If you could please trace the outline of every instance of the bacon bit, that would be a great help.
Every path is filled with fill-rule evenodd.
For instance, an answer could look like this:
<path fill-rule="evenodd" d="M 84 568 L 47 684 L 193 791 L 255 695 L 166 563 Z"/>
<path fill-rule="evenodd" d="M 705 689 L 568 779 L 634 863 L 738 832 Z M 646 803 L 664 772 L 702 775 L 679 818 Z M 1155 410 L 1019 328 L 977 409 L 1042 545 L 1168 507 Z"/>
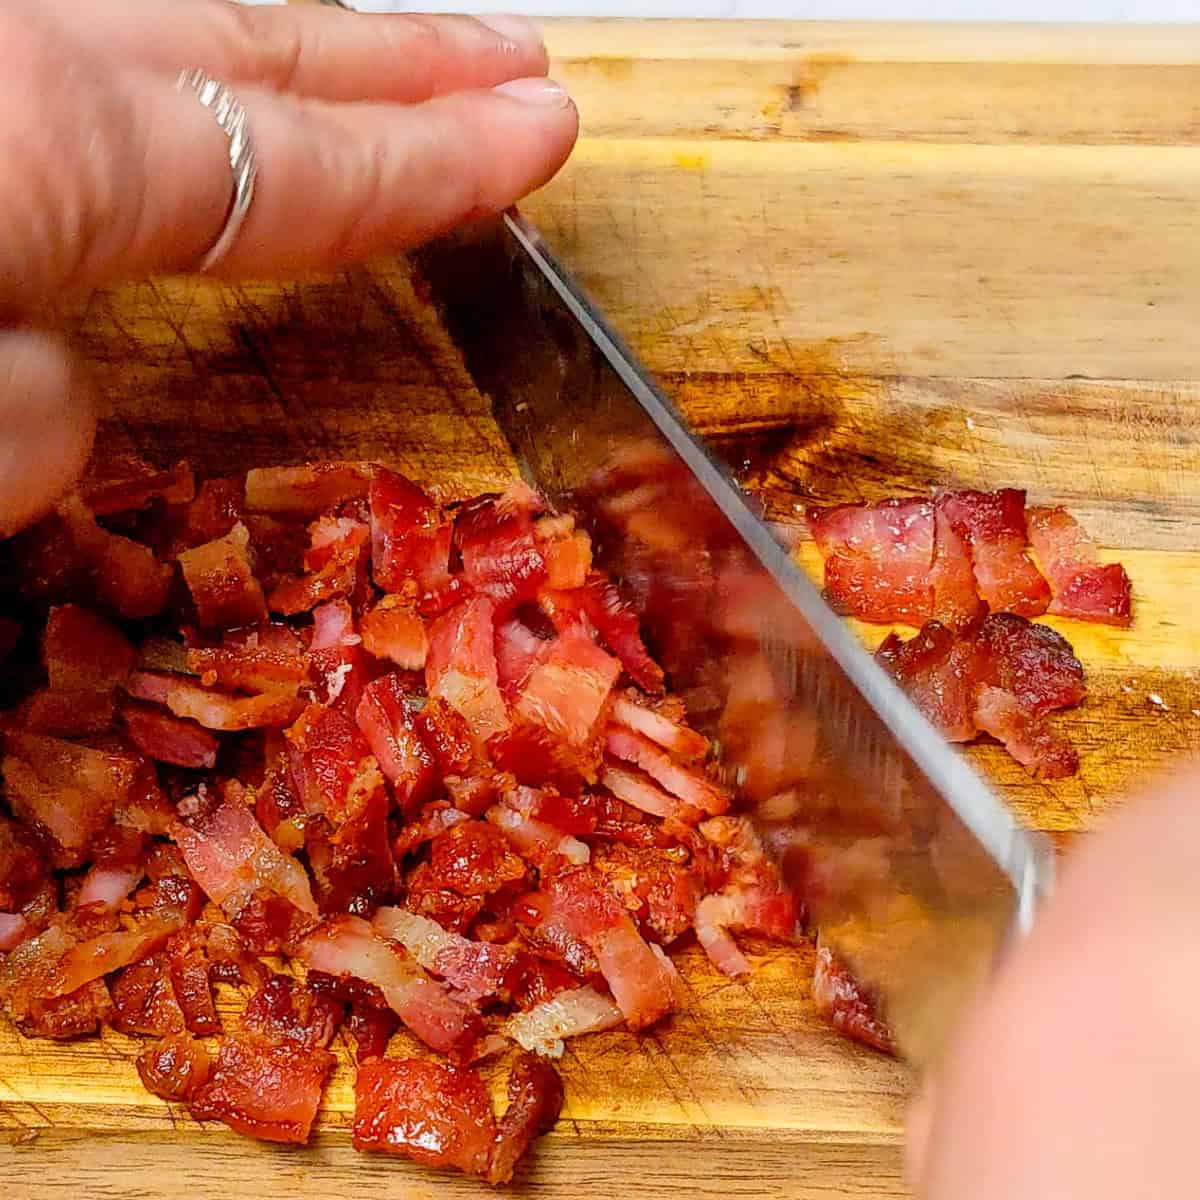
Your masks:
<path fill-rule="evenodd" d="M 305 1053 L 329 1047 L 341 1021 L 342 1005 L 327 993 L 316 992 L 290 977 L 276 974 L 258 989 L 247 1003 L 241 1018 L 241 1024 L 246 1031 L 278 1044 L 291 1044 Z"/>
<path fill-rule="evenodd" d="M 47 670 L 51 689 L 60 692 L 79 694 L 110 692 L 121 684 L 133 665 L 134 651 L 127 639 L 108 621 L 75 604 L 51 607 L 42 638 L 42 658 Z"/>
<path fill-rule="evenodd" d="M 160 951 L 132 964 L 120 973 L 110 990 L 114 1009 L 113 1026 L 125 1034 L 161 1037 L 184 1032 L 184 1016 L 171 983 L 167 953 Z M 151 1091 L 159 1095 L 164 1094 L 151 1086 Z"/>
<path fill-rule="evenodd" d="M 656 955 L 638 933 L 629 916 L 590 867 L 577 867 L 557 875 L 545 885 L 551 900 L 551 920 L 562 924 L 567 932 L 582 939 L 594 953 L 601 972 L 630 1028 L 637 1029 L 647 1027 L 678 1007 L 678 976 L 669 961 Z"/>
<path fill-rule="evenodd" d="M 126 462 L 105 464 L 107 474 L 105 478 L 84 483 L 80 490 L 82 501 L 96 517 L 144 509 L 156 498 L 173 505 L 188 504 L 195 497 L 195 482 L 192 470 L 186 461 L 180 461 L 172 468 L 159 471 L 136 458 Z"/>
<path fill-rule="evenodd" d="M 551 869 L 558 861 L 582 866 L 590 861 L 590 851 L 587 845 L 546 822 L 523 815 L 503 804 L 487 810 L 486 818 L 504 832 L 517 850 L 542 870 Z"/>
<path fill-rule="evenodd" d="M 517 1057 L 510 1072 L 507 1088 L 509 1106 L 498 1124 L 487 1177 L 489 1183 L 495 1186 L 511 1181 L 517 1164 L 536 1138 L 549 1131 L 557 1121 L 562 1109 L 564 1094 L 561 1078 L 551 1066 L 536 1055 L 525 1053 Z"/>
<path fill-rule="evenodd" d="M 59 512 L 79 560 L 92 577 L 98 599 L 122 616 L 131 619 L 147 618 L 161 612 L 166 605 L 173 572 L 169 565 L 158 562 L 151 550 L 142 544 L 102 529 L 77 496 L 71 495 L 59 505 Z"/>
<path fill-rule="evenodd" d="M 142 859 L 144 839 L 138 834 L 115 829 L 97 839 L 93 848 L 94 864 L 85 877 L 75 901 L 76 909 L 94 905 L 101 911 L 115 912 L 140 882 L 144 873 Z"/>
<path fill-rule="evenodd" d="M 186 583 L 194 601 L 200 623 L 205 626 L 228 627 L 260 623 L 266 620 L 267 610 L 262 587 L 255 576 L 250 554 L 250 536 L 245 524 L 237 523 L 225 536 L 180 553 L 178 560 Z"/>
<path fill-rule="evenodd" d="M 565 537 L 541 542 L 540 547 L 545 564 L 547 586 L 552 589 L 566 590 L 584 587 L 593 562 L 591 540 L 584 531 L 576 531 Z"/>
<path fill-rule="evenodd" d="M 878 1014 L 875 1003 L 841 961 L 835 957 L 828 947 L 818 946 L 813 981 L 813 997 L 818 1014 L 846 1036 L 886 1053 L 895 1053 L 891 1030 Z"/>
<path fill-rule="evenodd" d="M 55 846 L 54 865 L 69 868 L 81 864 L 94 837 L 111 821 L 116 805 L 126 797 L 134 785 L 138 762 L 129 756 L 107 753 L 57 739 L 28 734 L 8 733 L 4 735 L 5 754 L 2 765 L 8 799 L 15 816 L 28 822 L 36 822 L 52 837 Z"/>
<path fill-rule="evenodd" d="M 679 765 L 648 738 L 620 726 L 611 726 L 606 736 L 605 747 L 608 753 L 621 760 L 636 765 L 679 800 L 710 815 L 722 813 L 728 808 L 729 799 L 717 785 L 691 768 Z"/>
<path fill-rule="evenodd" d="M 1054 595 L 1048 611 L 1060 615 L 1123 627 L 1131 625 L 1131 584 L 1121 564 L 1101 565 L 1095 543 L 1062 507 L 1030 508 L 1026 514 L 1031 543 Z"/>
<path fill-rule="evenodd" d="M 370 487 L 370 521 L 372 572 L 376 585 L 386 592 L 403 592 L 408 581 L 414 581 L 422 594 L 434 593 L 450 584 L 449 561 L 453 530 L 452 523 L 422 490 L 398 473 L 379 468 Z"/>
<path fill-rule="evenodd" d="M 339 600 L 318 606 L 313 612 L 314 628 L 309 654 L 309 673 L 319 700 L 334 705 L 347 714 L 352 714 L 370 677 L 360 637 L 355 631 L 352 610 L 347 602 Z"/>
<path fill-rule="evenodd" d="M 122 707 L 122 718 L 131 740 L 140 752 L 153 760 L 193 769 L 211 769 L 215 764 L 220 742 L 214 735 L 194 721 L 180 719 L 153 705 L 126 702 Z"/>
<path fill-rule="evenodd" d="M 998 687 L 982 687 L 976 699 L 974 718 L 976 728 L 1000 741 L 1011 756 L 1024 766 L 1034 778 L 1055 779 L 1075 775 L 1079 766 L 1079 755 L 1070 743 L 1051 729 L 1045 719 L 1037 716 L 1022 704 L 1013 694 Z"/>
<path fill-rule="evenodd" d="M 593 795 L 576 796 L 564 795 L 552 790 L 521 786 L 508 789 L 504 795 L 504 804 L 521 815 L 543 821 L 563 832 L 579 835 L 596 832 L 598 824 L 598 803 Z"/>
<path fill-rule="evenodd" d="M 361 556 L 370 534 L 366 523 L 347 518 L 326 517 L 321 518 L 311 526 L 311 548 L 305 553 L 304 564 L 308 572 L 305 576 L 285 578 L 272 591 L 268 601 L 270 610 L 289 616 L 312 610 L 315 606 L 354 593 L 359 581 Z"/>
<path fill-rule="evenodd" d="M 142 1084 L 153 1094 L 167 1101 L 189 1101 L 208 1080 L 212 1065 L 208 1050 L 202 1043 L 185 1034 L 177 1033 L 163 1038 L 142 1051 L 135 1062 Z"/>
<path fill-rule="evenodd" d="M 930 571 L 934 553 L 933 504 L 920 498 L 889 499 L 874 505 L 845 505 L 827 509 L 811 508 L 806 515 L 810 531 L 825 560 L 825 592 L 830 601 L 839 610 L 869 621 L 921 623 L 928 617 L 931 604 Z"/>
<path fill-rule="evenodd" d="M 1050 589 L 1025 552 L 1027 537 L 1024 490 L 1002 489 L 996 492 L 962 491 L 944 491 L 937 494 L 935 503 L 947 518 L 953 530 L 969 547 L 976 581 L 981 596 L 993 612 L 1005 611 L 1028 617 L 1044 614 L 1050 600 Z"/>
<path fill-rule="evenodd" d="M 281 852 L 262 830 L 249 810 L 233 803 L 224 802 L 206 816 L 200 817 L 193 826 L 177 824 L 173 833 L 192 877 L 231 920 L 236 920 L 258 890 L 264 890 L 285 900 L 301 913 L 316 917 L 318 912 L 305 871 L 299 863 Z"/>
<path fill-rule="evenodd" d="M 956 531 L 943 506 L 939 504 L 934 506 L 934 550 L 929 579 L 932 599 L 930 617 L 953 631 L 964 629 L 986 612 L 987 607 L 978 592 L 969 546 Z"/>
<path fill-rule="evenodd" d="M 547 578 L 546 562 L 535 539 L 531 512 L 540 502 L 530 502 L 527 494 L 517 499 L 515 491 L 492 501 L 483 498 L 463 506 L 456 515 L 455 540 L 460 551 L 465 582 L 475 593 L 490 598 L 500 612 L 507 613 L 521 603 L 534 600 Z"/>
<path fill-rule="evenodd" d="M 429 877 L 434 886 L 455 892 L 463 896 L 486 896 L 524 880 L 526 876 L 526 865 L 510 848 L 503 834 L 490 825 L 482 822 L 463 822 L 434 837 L 430 848 Z"/>
<path fill-rule="evenodd" d="M 1083 669 L 1065 638 L 1047 626 L 1034 624 L 1010 613 L 996 613 L 988 616 L 980 626 L 977 638 L 980 645 L 986 649 L 990 660 L 983 680 L 1011 693 L 1036 716 L 1056 709 L 1070 707 L 1080 703 L 1086 695 Z"/>
<path fill-rule="evenodd" d="M 516 705 L 517 716 L 543 728 L 554 737 L 581 751 L 589 749 L 597 738 L 608 704 L 608 699 L 621 670 L 619 662 L 604 652 L 577 626 L 558 634 L 542 662 L 533 669 Z"/>
<path fill-rule="evenodd" d="M 425 669 L 429 645 L 423 622 L 413 606 L 402 597 L 389 594 L 362 617 L 361 632 L 364 648 L 374 657 L 388 660 L 404 670 L 417 671 Z"/>
<path fill-rule="evenodd" d="M 346 911 L 357 914 L 369 912 L 395 894 L 397 879 L 396 866 L 388 840 L 388 815 L 390 804 L 380 774 L 369 758 L 349 808 L 336 828 L 331 830 L 328 822 L 318 817 L 306 826 L 306 847 L 310 864 L 317 881 L 323 912 Z"/>
<path fill-rule="evenodd" d="M 398 861 L 425 843 L 431 840 L 450 827 L 470 819 L 469 815 L 458 810 L 442 802 L 425 806 L 418 820 L 412 822 L 404 827 L 393 843 L 393 854 Z"/>
<path fill-rule="evenodd" d="M 196 492 L 193 500 L 171 513 L 171 535 L 167 549 L 168 556 L 177 556 L 181 551 L 224 536 L 240 521 L 246 520 L 243 508 L 244 487 L 240 479 L 218 478 L 204 481 Z"/>
<path fill-rule="evenodd" d="M 496 1132 L 490 1097 L 479 1075 L 471 1069 L 413 1059 L 376 1059 L 359 1066 L 355 1087 L 354 1148 L 361 1151 L 379 1151 L 403 1156 L 430 1167 L 453 1167 L 469 1175 L 486 1176 Z"/>
<path fill-rule="evenodd" d="M 673 858 L 663 848 L 627 845 L 619 842 L 596 847 L 592 854 L 592 864 L 647 935 L 664 945 L 670 944 L 692 926 L 702 885 L 699 869 L 685 862 L 688 856 L 685 850 L 682 860 Z"/>
<path fill-rule="evenodd" d="M 307 1142 L 326 1080 L 337 1061 L 326 1049 L 310 1048 L 299 1054 L 294 1043 L 274 1043 L 249 1033 L 218 1038 L 216 1055 L 207 1079 L 195 1090 L 190 1109 L 196 1120 L 219 1120 L 239 1133 L 269 1141 L 298 1144 Z"/>
<path fill-rule="evenodd" d="M 917 706 L 948 740 L 956 742 L 969 741 L 976 733 L 974 722 L 974 697 L 977 675 L 974 640 L 959 644 L 950 630 L 936 622 L 929 622 L 912 638 L 905 642 L 896 634 L 889 634 L 876 652 L 876 658 L 908 694 Z"/>
<path fill-rule="evenodd" d="M 434 757 L 417 731 L 416 716 L 399 675 L 391 674 L 375 680 L 365 688 L 355 713 L 357 725 L 393 789 L 402 810 L 409 815 L 414 812 L 431 796 L 436 777 Z"/>
<path fill-rule="evenodd" d="M 0 912 L 0 953 L 6 953 L 17 947 L 29 931 L 29 927 L 25 918 L 19 914 Z"/>
<path fill-rule="evenodd" d="M 299 956 L 310 969 L 338 977 L 350 976 L 378 987 L 388 1004 L 410 1030 L 434 1049 L 444 1053 L 468 1047 L 481 1031 L 477 1019 L 470 1008 L 450 995 L 443 986 L 432 980 L 416 962 L 399 953 L 387 942 L 376 936 L 367 922 L 358 917 L 344 916 L 328 921 L 308 937 L 299 948 Z"/>
<path fill-rule="evenodd" d="M 646 737 L 686 762 L 698 762 L 707 757 L 709 746 L 708 740 L 698 733 L 664 714 L 634 700 L 627 694 L 614 697 L 610 715 L 614 721 Z"/>
<path fill-rule="evenodd" d="M 167 661 L 157 664 L 143 661 L 142 666 L 164 668 L 175 671 L 186 670 L 195 674 L 206 687 L 216 686 L 251 693 L 278 691 L 294 692 L 307 676 L 306 645 L 298 633 L 282 623 L 266 623 L 257 626 L 225 632 L 219 645 L 194 647 L 186 650 L 183 662 Z"/>
<path fill-rule="evenodd" d="M 40 843 L 28 829 L 0 813 L 0 912 L 15 913 L 35 898 L 41 888 L 48 880 L 48 868 Z"/>
<path fill-rule="evenodd" d="M 669 818 L 688 825 L 696 825 L 704 814 L 701 810 L 664 791 L 639 772 L 629 770 L 607 763 L 600 774 L 600 782 L 618 798 L 643 812 L 662 818 Z"/>
<path fill-rule="evenodd" d="M 643 642 L 637 616 L 631 607 L 623 601 L 616 587 L 602 575 L 592 571 L 583 587 L 571 590 L 544 589 L 538 597 L 540 605 L 559 632 L 584 622 L 596 631 L 600 641 L 619 659 L 626 673 L 637 685 L 649 693 L 658 694 L 664 690 L 664 678 L 662 670 L 650 656 Z"/>
<path fill-rule="evenodd" d="M 341 462 L 328 462 L 289 467 L 261 468 L 248 471 L 245 480 L 245 504 L 250 511 L 302 517 L 315 517 L 345 501 L 366 495 L 377 468 L 371 463 Z"/>
<path fill-rule="evenodd" d="M 495 648 L 499 686 L 507 702 L 514 703 L 524 688 L 532 671 L 544 658 L 551 646 L 550 642 L 538 636 L 515 616 L 498 624 L 495 631 Z"/>
<path fill-rule="evenodd" d="M 563 1057 L 565 1039 L 614 1028 L 624 1019 L 618 1006 L 589 985 L 558 994 L 525 1012 L 514 1014 L 503 1024 L 504 1033 L 526 1050 L 551 1058 Z"/>
<path fill-rule="evenodd" d="M 249 696 L 240 696 L 209 689 L 189 678 L 161 672 L 134 671 L 126 684 L 126 691 L 135 698 L 165 705 L 179 718 L 193 720 L 208 729 L 227 732 L 266 727 L 281 727 L 293 721 L 304 704 L 295 695 L 284 691 L 269 691 Z"/>
<path fill-rule="evenodd" d="M 509 726 L 508 712 L 499 689 L 494 639 L 495 611 L 492 602 L 484 597 L 476 597 L 461 603 L 434 621 L 429 632 L 430 647 L 426 665 L 426 680 L 430 698 L 443 700 L 467 719 L 477 745 Z"/>

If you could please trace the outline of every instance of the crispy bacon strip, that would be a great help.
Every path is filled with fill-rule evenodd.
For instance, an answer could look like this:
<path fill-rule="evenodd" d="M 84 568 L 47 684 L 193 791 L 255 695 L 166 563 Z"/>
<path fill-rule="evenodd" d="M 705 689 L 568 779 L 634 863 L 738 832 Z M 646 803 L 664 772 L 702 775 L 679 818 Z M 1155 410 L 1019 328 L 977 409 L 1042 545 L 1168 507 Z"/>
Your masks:
<path fill-rule="evenodd" d="M 200 623 L 205 626 L 234 627 L 266 621 L 267 611 L 262 586 L 255 576 L 250 547 L 250 534 L 245 525 L 239 522 L 224 536 L 180 553 L 179 562 L 186 583 L 191 593 Z"/>
<path fill-rule="evenodd" d="M 1124 568 L 1119 564 L 1101 565 L 1095 544 L 1070 514 L 1060 507 L 1030 508 L 1026 515 L 1031 543 L 1054 594 L 1048 610 L 1055 614 L 1127 628 L 1131 622 L 1131 584 Z"/>

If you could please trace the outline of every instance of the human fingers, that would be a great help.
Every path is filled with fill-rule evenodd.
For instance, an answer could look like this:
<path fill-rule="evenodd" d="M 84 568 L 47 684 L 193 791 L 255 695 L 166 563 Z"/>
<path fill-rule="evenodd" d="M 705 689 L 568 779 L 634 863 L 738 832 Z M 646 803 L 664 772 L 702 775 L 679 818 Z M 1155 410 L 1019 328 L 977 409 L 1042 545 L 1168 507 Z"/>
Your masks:
<path fill-rule="evenodd" d="M 64 494 L 82 472 L 90 452 L 94 430 L 94 418 L 88 390 L 62 342 L 37 331 L 9 330 L 0 332 L 0 426 L 4 431 L 0 441 L 0 538 L 7 538 L 43 514 Z"/>
<path fill-rule="evenodd" d="M 549 61 L 540 33 L 528 18 L 507 15 L 492 17 L 356 14 L 326 7 L 250 7 L 218 0 L 87 0 L 24 0 L 57 19 L 63 31 L 96 54 L 116 64 L 177 74 L 183 69 L 198 68 L 219 78 L 331 101 L 419 102 L 450 91 L 491 87 L 511 79 L 544 75 Z"/>
<path fill-rule="evenodd" d="M 1018 1195 L 1033 1200 L 1080 1196 L 1101 1200 L 1184 1195 L 1193 1192 L 1192 1101 L 1200 1082 L 1200 1041 L 1194 1035 L 1194 997 L 1200 989 L 1200 947 L 1194 934 L 1200 909 L 1200 875 L 1195 866 L 1195 846 L 1200 843 L 1200 772 L 1178 776 L 1156 799 L 1132 806 L 1066 864 L 1061 883 L 1027 942 L 1018 948 L 979 1007 L 968 1017 L 938 1077 L 930 1131 L 918 1170 L 918 1194 L 928 1200 L 997 1200 Z"/>

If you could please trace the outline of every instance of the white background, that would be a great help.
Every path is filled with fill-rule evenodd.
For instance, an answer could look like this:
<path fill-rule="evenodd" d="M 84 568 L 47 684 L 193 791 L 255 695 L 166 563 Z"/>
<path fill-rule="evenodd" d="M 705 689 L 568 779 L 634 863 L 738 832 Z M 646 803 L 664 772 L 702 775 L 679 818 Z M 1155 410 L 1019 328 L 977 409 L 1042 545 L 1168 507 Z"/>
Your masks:
<path fill-rule="evenodd" d="M 414 4 L 399 0 L 347 0 L 360 11 L 446 11 L 469 12 L 507 11 L 541 15 L 672 17 L 718 17 L 871 20 L 1103 21 L 1182 22 L 1200 21 L 1200 0 L 489 0 L 423 0 Z M 281 3 L 285 0 L 242 0 L 246 3 Z"/>

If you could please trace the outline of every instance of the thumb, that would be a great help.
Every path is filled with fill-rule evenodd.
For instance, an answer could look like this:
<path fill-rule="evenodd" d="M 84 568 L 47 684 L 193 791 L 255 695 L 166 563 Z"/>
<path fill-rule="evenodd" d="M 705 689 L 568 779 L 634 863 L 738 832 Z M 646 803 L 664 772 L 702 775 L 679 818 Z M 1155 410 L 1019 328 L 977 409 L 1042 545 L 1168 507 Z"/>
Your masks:
<path fill-rule="evenodd" d="M 95 426 L 90 393 L 63 342 L 45 333 L 28 330 L 0 330 L 0 537 L 8 537 L 45 513 L 80 476 L 90 452 Z"/>

